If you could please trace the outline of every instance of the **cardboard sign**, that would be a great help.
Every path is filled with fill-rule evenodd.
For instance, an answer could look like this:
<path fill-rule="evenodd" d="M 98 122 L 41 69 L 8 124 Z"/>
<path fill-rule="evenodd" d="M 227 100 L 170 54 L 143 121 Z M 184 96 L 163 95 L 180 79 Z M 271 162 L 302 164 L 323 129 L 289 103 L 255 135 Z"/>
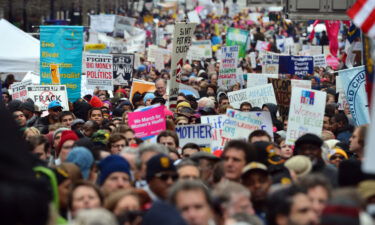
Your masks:
<path fill-rule="evenodd" d="M 273 86 L 277 102 L 279 114 L 284 118 L 289 115 L 289 109 L 291 98 L 291 80 L 283 79 L 269 79 Z"/>
<path fill-rule="evenodd" d="M 31 85 L 33 86 L 28 86 L 26 87 L 27 91 L 27 97 L 33 100 L 35 105 L 38 106 L 39 110 L 48 110 L 48 106 L 50 102 L 54 101 L 58 101 L 62 104 L 63 110 L 69 110 L 68 99 L 67 94 L 67 90 L 65 85 Z"/>
<path fill-rule="evenodd" d="M 246 53 L 247 43 L 249 35 L 249 31 L 238 29 L 230 27 L 230 28 L 227 29 L 226 41 L 226 45 L 229 46 L 238 46 L 239 48 L 239 50 L 238 57 L 242 58 L 246 57 Z"/>
<path fill-rule="evenodd" d="M 134 79 L 132 85 L 130 93 L 130 100 L 131 100 L 135 93 L 138 92 L 141 94 L 148 92 L 152 92 L 152 93 L 156 91 L 155 84 L 156 83 L 148 82 L 141 80 Z"/>
<path fill-rule="evenodd" d="M 317 134 L 316 135 L 321 137 L 326 101 L 326 92 L 318 91 L 310 89 L 305 89 L 296 87 L 292 89 L 292 95 L 290 109 L 288 119 L 288 127 L 286 137 L 286 144 L 294 145 L 295 141 L 301 136 L 307 133 Z"/>
<path fill-rule="evenodd" d="M 192 124 L 194 125 L 190 125 L 176 126 L 176 132 L 179 138 L 179 143 L 181 148 L 182 147 L 188 143 L 194 143 L 200 146 L 208 147 L 210 146 L 211 138 L 211 125 L 209 124 Z"/>
<path fill-rule="evenodd" d="M 135 62 L 134 58 L 134 54 L 114 54 L 113 57 L 113 73 L 114 85 L 120 85 L 131 86 L 132 79 L 133 75 L 134 62 Z"/>
<path fill-rule="evenodd" d="M 370 122 L 370 118 L 368 106 L 368 101 L 367 94 L 365 89 L 366 77 L 365 67 L 363 66 L 353 68 L 339 71 L 339 76 L 341 80 L 342 87 L 348 103 L 349 105 L 351 115 L 357 126 L 371 123 Z"/>
<path fill-rule="evenodd" d="M 278 74 L 279 72 L 279 55 L 273 54 L 264 54 L 262 58 L 262 73 L 265 74 Z"/>
<path fill-rule="evenodd" d="M 150 109 L 145 111 L 140 111 L 128 113 L 128 123 L 131 128 L 135 131 L 135 136 L 137 137 L 146 139 L 146 138 L 157 135 L 162 131 L 166 129 L 166 123 L 164 111 L 164 106 L 162 105 Z"/>
<path fill-rule="evenodd" d="M 325 56 L 322 54 L 318 55 L 314 55 L 313 57 L 314 61 L 314 67 L 323 67 L 323 68 L 327 67 L 327 64 Z"/>
<path fill-rule="evenodd" d="M 23 102 L 28 98 L 27 94 L 27 90 L 26 87 L 30 85 L 32 85 L 32 80 L 25 80 L 27 81 L 17 82 L 16 82 L 10 85 L 9 91 L 12 96 L 12 100 L 19 100 Z"/>
<path fill-rule="evenodd" d="M 214 152 L 218 150 L 223 150 L 226 141 L 223 137 L 222 135 L 223 131 L 223 126 L 224 122 L 226 119 L 226 115 L 216 115 L 212 116 L 202 116 L 201 119 L 201 123 L 204 124 L 210 124 L 212 129 L 211 130 L 211 151 Z"/>
<path fill-rule="evenodd" d="M 87 89 L 95 89 L 97 86 L 101 90 L 113 90 L 113 59 L 112 55 L 108 54 L 98 54 L 87 53 L 85 56 L 85 64 L 87 80 Z"/>
<path fill-rule="evenodd" d="M 264 105 L 262 104 L 271 103 L 277 104 L 274 90 L 272 84 L 264 84 L 266 85 L 262 85 L 255 87 L 248 88 L 236 91 L 230 92 L 228 94 L 229 101 L 231 106 L 232 106 L 236 109 L 240 108 L 241 103 L 245 102 L 249 102 L 253 107 L 261 107 Z"/>
<path fill-rule="evenodd" d="M 187 54 L 187 59 L 192 60 L 199 60 L 212 58 L 212 52 L 211 41 L 209 40 L 203 40 L 201 41 L 193 41 L 191 45 Z"/>
<path fill-rule="evenodd" d="M 248 73 L 247 76 L 247 88 L 251 87 L 255 87 L 260 85 L 264 85 L 268 83 L 268 77 L 266 75 L 254 73 Z"/>
<path fill-rule="evenodd" d="M 313 57 L 307 56 L 279 56 L 279 73 L 286 74 L 290 74 L 294 75 L 305 76 L 309 74 L 313 74 L 313 66 L 314 68 L 313 61 Z"/>
<path fill-rule="evenodd" d="M 181 83 L 182 69 L 185 62 L 187 53 L 191 44 L 192 34 L 193 36 L 197 23 L 176 23 L 173 34 L 172 47 L 171 73 L 171 80 L 169 88 L 169 105 L 172 110 L 176 107 L 178 92 L 179 94 L 178 88 L 179 89 L 178 83 Z"/>
<path fill-rule="evenodd" d="M 237 70 L 239 47 L 237 46 L 223 46 L 221 49 L 221 60 L 219 73 L 218 80 L 218 86 L 224 86 L 229 88 L 230 87 L 234 85 L 237 81 Z"/>
<path fill-rule="evenodd" d="M 248 137 L 253 131 L 258 130 L 265 130 L 273 139 L 273 126 L 271 117 L 270 112 L 263 111 L 261 112 L 242 112 L 235 110 L 231 109 L 227 109 L 227 113 L 226 114 L 227 118 L 224 123 L 223 130 L 223 136 L 227 141 L 233 139 L 248 139 Z"/>
<path fill-rule="evenodd" d="M 292 78 L 291 83 L 292 88 L 297 87 L 308 89 L 311 89 L 311 80 L 301 80 L 293 79 Z"/>

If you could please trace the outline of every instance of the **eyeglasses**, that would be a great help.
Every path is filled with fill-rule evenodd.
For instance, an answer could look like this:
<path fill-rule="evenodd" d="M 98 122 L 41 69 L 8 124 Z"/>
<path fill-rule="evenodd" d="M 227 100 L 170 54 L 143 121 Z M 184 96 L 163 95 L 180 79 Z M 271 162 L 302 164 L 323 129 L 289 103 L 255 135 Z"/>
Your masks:
<path fill-rule="evenodd" d="M 340 155 L 335 155 L 331 157 L 330 160 L 334 160 L 338 159 L 343 160 L 345 159 L 345 157 Z"/>
<path fill-rule="evenodd" d="M 178 174 L 176 173 L 157 173 L 159 174 L 155 174 L 155 177 L 164 181 L 166 181 L 171 178 L 174 182 L 175 181 L 178 179 Z"/>

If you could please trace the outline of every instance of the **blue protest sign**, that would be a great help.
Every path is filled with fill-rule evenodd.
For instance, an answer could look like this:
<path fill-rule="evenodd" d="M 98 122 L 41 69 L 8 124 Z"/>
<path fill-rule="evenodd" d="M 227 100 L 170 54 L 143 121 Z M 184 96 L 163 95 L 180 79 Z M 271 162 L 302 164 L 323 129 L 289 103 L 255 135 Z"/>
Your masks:
<path fill-rule="evenodd" d="M 370 119 L 368 105 L 368 101 L 367 94 L 365 89 L 366 75 L 364 66 L 361 66 L 353 68 L 339 71 L 339 74 L 346 98 L 349 105 L 351 115 L 357 126 L 370 123 Z"/>
<path fill-rule="evenodd" d="M 40 26 L 40 44 L 41 48 L 40 55 L 40 84 L 44 85 L 48 85 L 52 84 L 57 85 L 66 85 L 68 92 L 69 101 L 73 102 L 79 98 L 80 98 L 81 84 L 82 59 L 83 41 L 83 26 Z"/>
<path fill-rule="evenodd" d="M 313 62 L 314 60 L 312 56 L 279 56 L 279 73 L 284 74 L 289 74 L 301 76 L 304 76 L 308 74 L 313 74 L 313 69 L 314 65 Z"/>

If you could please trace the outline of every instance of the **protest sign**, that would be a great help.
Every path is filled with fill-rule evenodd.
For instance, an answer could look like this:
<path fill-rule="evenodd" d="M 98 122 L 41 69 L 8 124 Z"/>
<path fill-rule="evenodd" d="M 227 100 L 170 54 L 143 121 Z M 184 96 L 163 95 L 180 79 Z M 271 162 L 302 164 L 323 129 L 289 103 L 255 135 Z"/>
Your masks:
<path fill-rule="evenodd" d="M 16 82 L 10 85 L 9 92 L 12 96 L 12 100 L 19 100 L 23 102 L 28 98 L 27 94 L 27 90 L 26 87 L 30 85 L 32 85 L 32 80 L 25 80 L 27 81 L 17 82 Z"/>
<path fill-rule="evenodd" d="M 212 129 L 211 130 L 211 151 L 214 152 L 218 150 L 223 150 L 226 141 L 225 140 L 222 136 L 223 128 L 224 121 L 226 120 L 226 116 L 224 115 L 216 115 L 212 116 L 202 116 L 201 119 L 201 123 L 204 124 L 210 124 Z"/>
<path fill-rule="evenodd" d="M 278 108 L 280 114 L 284 119 L 287 115 L 288 117 L 290 103 L 291 99 L 291 81 L 288 79 L 269 79 L 273 86 L 277 102 Z"/>
<path fill-rule="evenodd" d="M 305 76 L 308 74 L 313 74 L 313 66 L 314 68 L 313 61 L 313 57 L 309 56 L 279 56 L 279 73 L 284 74 L 290 74 L 294 75 Z"/>
<path fill-rule="evenodd" d="M 252 73 L 248 73 L 247 76 L 247 88 L 251 87 L 255 87 L 261 85 L 267 84 L 268 82 L 268 77 L 262 74 Z"/>
<path fill-rule="evenodd" d="M 188 18 L 190 22 L 200 24 L 201 22 L 200 18 L 199 17 L 198 12 L 195 10 L 188 12 Z"/>
<path fill-rule="evenodd" d="M 193 41 L 191 45 L 187 54 L 187 59 L 192 60 L 199 60 L 212 58 L 212 54 L 211 41 L 209 40 L 203 40 L 201 41 Z"/>
<path fill-rule="evenodd" d="M 235 84 L 237 81 L 237 70 L 239 47 L 237 46 L 223 46 L 221 49 L 221 60 L 218 79 L 218 86 L 224 86 L 228 88 Z"/>
<path fill-rule="evenodd" d="M 315 134 L 320 137 L 322 132 L 324 112 L 325 112 L 326 96 L 326 92 L 296 87 L 292 89 L 292 93 L 291 102 L 288 119 L 288 127 L 286 137 L 286 144 L 294 145 L 295 141 L 301 136 L 307 133 Z"/>
<path fill-rule="evenodd" d="M 98 54 L 87 53 L 85 56 L 85 64 L 87 80 L 87 89 L 95 89 L 97 86 L 101 90 L 113 90 L 113 59 L 112 55 L 108 54 Z"/>
<path fill-rule="evenodd" d="M 264 105 L 262 104 L 271 103 L 277 104 L 272 84 L 264 84 L 266 85 L 261 85 L 236 91 L 230 92 L 228 94 L 230 105 L 236 109 L 240 108 L 241 103 L 245 102 L 249 102 L 252 106 L 253 107 L 261 107 Z"/>
<path fill-rule="evenodd" d="M 131 128 L 135 131 L 135 136 L 139 138 L 146 139 L 159 134 L 162 131 L 166 129 L 166 124 L 164 110 L 165 105 L 161 105 L 161 106 L 154 107 L 145 111 L 140 111 L 128 113 L 128 123 Z"/>
<path fill-rule="evenodd" d="M 194 143 L 200 146 L 208 147 L 210 146 L 211 138 L 211 125 L 209 124 L 191 124 L 193 125 L 188 125 L 176 126 L 176 132 L 179 138 L 179 144 L 182 148 L 185 144 L 190 143 Z"/>
<path fill-rule="evenodd" d="M 257 40 L 256 46 L 255 49 L 259 51 L 268 51 L 270 47 L 270 44 L 268 42 Z"/>
<path fill-rule="evenodd" d="M 114 85 L 120 85 L 131 86 L 134 64 L 135 60 L 134 59 L 134 54 L 113 54 L 113 73 Z"/>
<path fill-rule="evenodd" d="M 323 68 L 327 67 L 327 64 L 325 56 L 322 54 L 318 55 L 314 55 L 313 57 L 314 61 L 314 67 L 323 67 Z"/>
<path fill-rule="evenodd" d="M 292 79 L 291 82 L 292 90 L 294 87 L 298 87 L 307 89 L 311 89 L 311 80 L 302 80 Z"/>
<path fill-rule="evenodd" d="M 146 31 L 135 27 L 126 25 L 125 27 L 124 25 L 124 36 L 126 49 L 126 53 L 132 53 L 139 52 L 143 53 L 145 51 L 146 39 Z"/>
<path fill-rule="evenodd" d="M 247 139 L 252 132 L 256 130 L 265 130 L 273 139 L 273 127 L 270 112 L 265 111 L 257 112 L 242 112 L 235 110 L 231 109 L 227 109 L 226 114 L 227 118 L 224 122 L 223 127 L 223 136 L 227 141 L 233 139 Z"/>
<path fill-rule="evenodd" d="M 249 31 L 233 28 L 232 27 L 227 29 L 226 41 L 226 45 L 229 46 L 238 46 L 239 48 L 239 50 L 238 57 L 243 58 L 246 56 L 247 40 L 248 42 Z"/>
<path fill-rule="evenodd" d="M 147 56 L 147 60 L 151 62 L 155 62 L 156 58 L 158 57 L 159 47 L 155 45 L 149 45 L 148 48 Z"/>
<path fill-rule="evenodd" d="M 115 15 L 103 14 L 99 14 L 101 15 L 90 15 L 90 28 L 96 32 L 111 33 L 114 31 L 114 28 L 116 17 Z"/>
<path fill-rule="evenodd" d="M 40 61 L 40 84 L 44 85 L 51 84 L 57 84 L 66 85 L 69 99 L 72 102 L 76 101 L 80 97 L 81 83 L 82 61 L 83 37 L 83 26 L 40 26 L 40 44 L 41 48 Z"/>
<path fill-rule="evenodd" d="M 39 110 L 48 110 L 48 106 L 50 102 L 55 101 L 56 101 L 60 102 L 63 108 L 63 110 L 69 110 L 68 100 L 67 93 L 67 88 L 63 85 L 31 85 L 33 86 L 28 86 L 26 87 L 27 93 L 27 97 L 33 100 L 35 105 L 38 106 Z"/>
<path fill-rule="evenodd" d="M 264 54 L 262 58 L 262 73 L 265 74 L 278 74 L 279 72 L 279 55 L 273 54 Z"/>
<path fill-rule="evenodd" d="M 257 66 L 256 58 L 256 54 L 255 52 L 251 52 L 249 55 L 250 60 L 251 68 L 255 69 Z"/>
<path fill-rule="evenodd" d="M 375 174 L 375 164 L 373 159 L 375 158 L 375 152 L 373 148 L 374 145 L 375 147 L 375 122 L 374 124 L 375 118 L 375 95 L 374 97 L 375 92 L 373 90 L 371 99 L 372 103 L 371 108 L 371 121 L 374 121 L 373 122 L 369 124 L 369 127 L 367 131 L 365 146 L 364 155 L 362 163 L 362 168 L 363 172 L 370 174 Z"/>
<path fill-rule="evenodd" d="M 172 48 L 171 71 L 171 76 L 169 90 L 169 105 L 172 109 L 176 107 L 178 92 L 179 94 L 178 88 L 179 89 L 178 83 L 181 83 L 182 69 L 185 62 L 187 53 L 190 45 L 192 36 L 194 33 L 197 23 L 176 23 L 175 25 L 172 43 Z"/>
<path fill-rule="evenodd" d="M 339 71 L 339 75 L 341 82 L 349 107 L 351 115 L 357 126 L 366 124 L 370 123 L 370 119 L 368 105 L 368 101 L 367 94 L 365 89 L 366 75 L 364 66 L 361 66 L 353 68 Z"/>
<path fill-rule="evenodd" d="M 84 47 L 84 51 L 86 52 L 93 53 L 108 54 L 110 51 L 109 47 L 108 49 L 105 43 L 104 45 L 103 43 L 101 44 L 85 44 Z"/>
<path fill-rule="evenodd" d="M 155 83 L 151 82 L 148 82 L 141 80 L 134 79 L 132 83 L 130 94 L 130 100 L 132 99 L 133 95 L 137 92 L 139 92 L 141 94 L 148 92 L 155 92 L 156 88 L 155 87 Z"/>

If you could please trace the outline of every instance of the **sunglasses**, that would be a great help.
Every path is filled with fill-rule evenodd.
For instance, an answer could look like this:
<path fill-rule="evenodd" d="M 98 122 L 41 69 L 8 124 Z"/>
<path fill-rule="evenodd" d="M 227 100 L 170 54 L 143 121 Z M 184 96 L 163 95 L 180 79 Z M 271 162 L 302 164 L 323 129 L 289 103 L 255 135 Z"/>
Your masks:
<path fill-rule="evenodd" d="M 52 111 L 55 112 L 61 112 L 62 110 L 62 108 L 58 107 L 52 108 Z"/>
<path fill-rule="evenodd" d="M 164 181 L 168 181 L 166 180 L 171 179 L 174 181 L 176 181 L 178 178 L 178 174 L 176 173 L 171 174 L 169 173 L 159 173 L 155 175 L 155 177 Z"/>

